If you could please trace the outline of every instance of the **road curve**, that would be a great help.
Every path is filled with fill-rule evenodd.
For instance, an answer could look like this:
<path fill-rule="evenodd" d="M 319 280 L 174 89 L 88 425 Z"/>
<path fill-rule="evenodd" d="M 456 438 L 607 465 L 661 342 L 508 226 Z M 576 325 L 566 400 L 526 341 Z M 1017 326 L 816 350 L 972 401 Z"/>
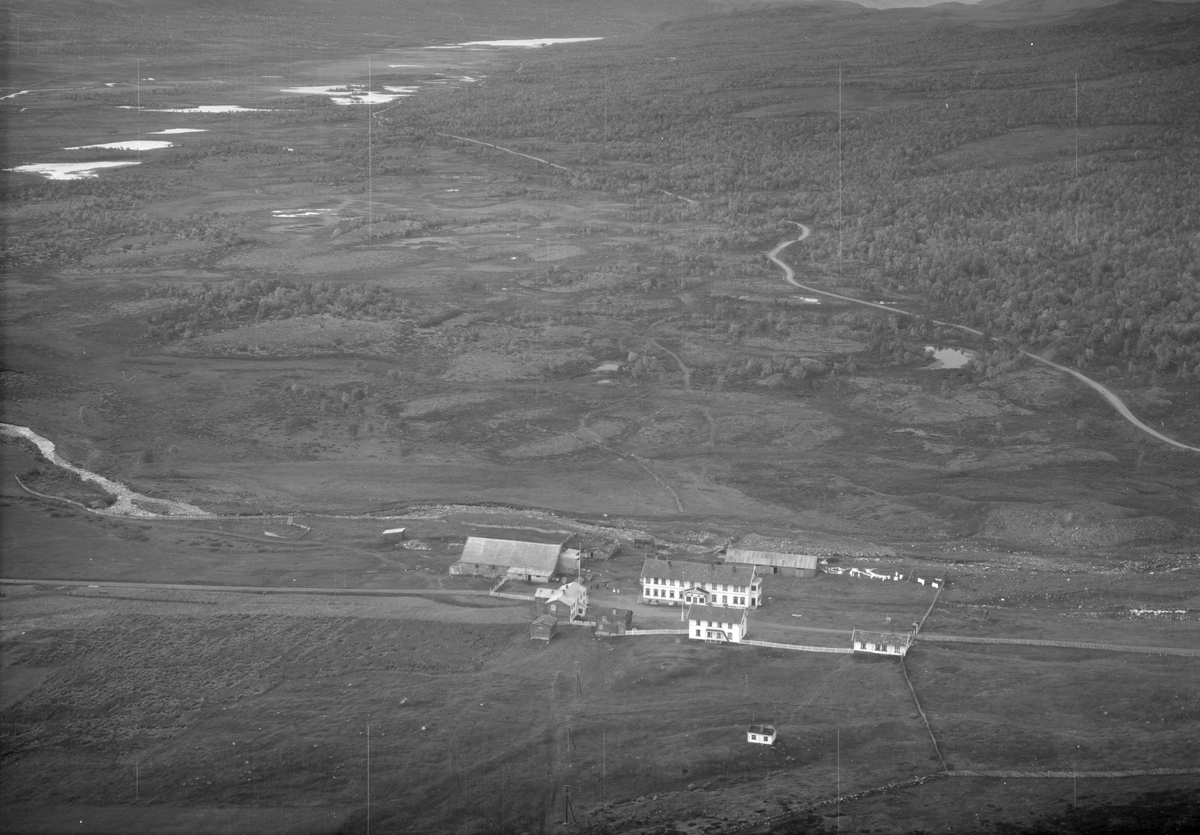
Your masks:
<path fill-rule="evenodd" d="M 1138 419 L 1121 399 L 1113 392 L 1102 384 L 1073 369 L 1053 362 L 1023 348 L 1017 348 L 1022 355 L 1051 368 L 1074 377 L 1095 390 L 1123 417 L 1140 430 L 1169 445 L 1189 452 L 1200 452 L 1200 447 L 1188 445 L 1163 434 Z M 786 281 L 796 287 L 805 291 L 885 311 L 889 313 L 912 316 L 917 314 L 899 308 L 878 304 L 812 287 L 796 281 L 794 270 L 777 256 L 792 244 L 805 240 L 811 233 L 811 229 L 805 225 L 791 221 L 803 232 L 799 237 L 779 244 L 767 254 L 768 259 L 784 271 Z M 934 324 L 953 328 L 980 337 L 984 336 L 982 331 L 958 324 L 934 319 Z M 993 337 L 994 342 L 1000 341 Z"/>

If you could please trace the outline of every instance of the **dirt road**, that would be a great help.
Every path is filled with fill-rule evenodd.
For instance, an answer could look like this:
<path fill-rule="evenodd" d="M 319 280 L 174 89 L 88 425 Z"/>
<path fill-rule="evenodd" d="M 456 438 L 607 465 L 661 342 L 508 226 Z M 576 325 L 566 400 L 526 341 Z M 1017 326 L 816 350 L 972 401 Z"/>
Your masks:
<path fill-rule="evenodd" d="M 1200 452 L 1200 448 L 1183 443 L 1167 436 L 1147 425 L 1135 416 L 1122 400 L 1112 391 L 1100 383 L 1073 369 L 1053 362 L 1023 348 L 1018 348 L 1021 354 L 1037 362 L 1076 378 L 1095 390 L 1127 420 L 1139 429 L 1157 439 L 1177 448 L 1192 452 Z M 794 222 L 802 231 L 801 237 L 781 243 L 768 253 L 767 257 L 785 272 L 785 281 L 802 290 L 905 316 L 915 316 L 911 312 L 894 307 L 869 302 L 802 284 L 796 281 L 794 270 L 777 256 L 785 249 L 807 238 L 812 231 L 809 227 Z M 979 337 L 985 336 L 982 331 L 954 323 L 932 320 L 937 325 L 954 328 Z"/>

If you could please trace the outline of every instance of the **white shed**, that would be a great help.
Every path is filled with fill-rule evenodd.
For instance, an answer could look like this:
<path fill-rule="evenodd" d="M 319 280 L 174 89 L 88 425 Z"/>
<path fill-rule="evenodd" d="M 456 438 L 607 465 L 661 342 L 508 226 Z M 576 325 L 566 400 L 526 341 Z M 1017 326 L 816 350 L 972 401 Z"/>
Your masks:
<path fill-rule="evenodd" d="M 776 738 L 777 732 L 775 727 L 767 725 L 750 725 L 747 734 L 747 741 L 751 743 L 767 745 L 772 745 Z"/>

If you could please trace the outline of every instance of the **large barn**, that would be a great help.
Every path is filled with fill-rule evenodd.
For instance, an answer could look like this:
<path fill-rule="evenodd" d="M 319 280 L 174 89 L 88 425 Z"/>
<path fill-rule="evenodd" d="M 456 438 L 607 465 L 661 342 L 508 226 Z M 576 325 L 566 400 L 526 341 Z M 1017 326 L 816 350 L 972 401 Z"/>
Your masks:
<path fill-rule="evenodd" d="M 752 565 L 732 565 L 646 558 L 641 576 L 642 590 L 642 602 L 658 605 L 707 605 L 743 608 L 757 608 L 762 602 L 762 582 Z"/>
<path fill-rule="evenodd" d="M 727 564 L 754 565 L 759 575 L 774 574 L 812 579 L 818 574 L 817 556 L 811 555 L 752 550 L 730 549 L 726 552 L 724 560 Z"/>
<path fill-rule="evenodd" d="M 539 583 L 548 583 L 560 568 L 561 543 L 544 543 L 477 537 L 467 537 L 460 560 L 450 566 L 450 574 L 455 575 L 475 575 L 496 578 L 505 577 Z"/>

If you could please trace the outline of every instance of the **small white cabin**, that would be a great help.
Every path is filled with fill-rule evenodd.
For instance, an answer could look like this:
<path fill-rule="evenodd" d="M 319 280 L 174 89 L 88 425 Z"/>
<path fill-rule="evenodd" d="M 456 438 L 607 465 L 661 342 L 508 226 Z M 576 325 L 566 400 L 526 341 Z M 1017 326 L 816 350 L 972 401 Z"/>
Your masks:
<path fill-rule="evenodd" d="M 912 643 L 913 639 L 912 633 L 870 631 L 854 629 L 852 635 L 852 647 L 855 652 L 862 652 L 876 654 L 896 656 L 905 656 Z"/>
<path fill-rule="evenodd" d="M 747 738 L 747 742 L 751 743 L 767 745 L 772 745 L 776 738 L 777 732 L 775 727 L 767 725 L 752 725 L 748 727 Z"/>

